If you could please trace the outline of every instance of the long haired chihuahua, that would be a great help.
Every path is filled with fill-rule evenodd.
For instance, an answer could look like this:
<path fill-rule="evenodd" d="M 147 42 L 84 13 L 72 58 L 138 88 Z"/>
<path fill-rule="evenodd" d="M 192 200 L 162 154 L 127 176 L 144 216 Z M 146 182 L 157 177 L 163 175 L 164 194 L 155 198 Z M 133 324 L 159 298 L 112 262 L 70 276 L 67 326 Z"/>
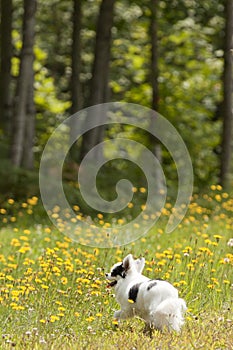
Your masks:
<path fill-rule="evenodd" d="M 184 322 L 183 315 L 187 308 L 184 300 L 178 297 L 178 290 L 168 282 L 163 280 L 152 280 L 141 274 L 145 264 L 145 259 L 141 258 L 134 260 L 133 256 L 130 254 L 125 257 L 122 263 L 118 263 L 113 266 L 111 272 L 106 274 L 106 278 L 110 281 L 108 287 L 114 287 L 117 302 L 118 302 L 122 308 L 114 313 L 114 318 L 118 320 L 118 321 L 136 316 L 144 320 L 146 324 L 145 330 L 149 330 L 153 329 L 162 330 L 166 327 L 170 330 L 180 331 L 181 327 Z"/>

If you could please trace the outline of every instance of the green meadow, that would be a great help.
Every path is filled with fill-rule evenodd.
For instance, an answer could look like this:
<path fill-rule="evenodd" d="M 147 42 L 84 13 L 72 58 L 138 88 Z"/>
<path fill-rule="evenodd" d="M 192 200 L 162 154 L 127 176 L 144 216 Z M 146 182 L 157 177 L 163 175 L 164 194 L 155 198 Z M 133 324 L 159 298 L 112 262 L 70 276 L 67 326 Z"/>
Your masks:
<path fill-rule="evenodd" d="M 211 186 L 209 194 L 194 196 L 184 219 L 172 233 L 165 233 L 166 222 L 171 212 L 171 205 L 167 203 L 161 219 L 149 233 L 136 241 L 125 246 L 108 249 L 94 248 L 80 245 L 61 233 L 47 221 L 39 222 L 41 206 L 37 197 L 32 197 L 21 204 L 10 198 L 0 209 L 1 220 L 0 269 L 0 309 L 1 349 L 130 349 L 232 349 L 233 329 L 232 306 L 233 283 L 232 279 L 233 251 L 232 229 L 233 221 L 233 199 L 218 186 Z M 119 309 L 114 297 L 114 290 L 107 288 L 105 274 L 115 262 L 122 260 L 127 253 L 132 253 L 136 257 L 143 256 L 147 259 L 144 274 L 151 278 L 160 278 L 168 280 L 179 289 L 180 296 L 186 300 L 188 308 L 185 318 L 185 324 L 179 334 L 165 330 L 161 333 L 154 330 L 152 338 L 143 334 L 144 323 L 137 318 L 117 323 L 113 318 L 114 310 Z M 99 214 L 102 226 L 105 219 Z"/>

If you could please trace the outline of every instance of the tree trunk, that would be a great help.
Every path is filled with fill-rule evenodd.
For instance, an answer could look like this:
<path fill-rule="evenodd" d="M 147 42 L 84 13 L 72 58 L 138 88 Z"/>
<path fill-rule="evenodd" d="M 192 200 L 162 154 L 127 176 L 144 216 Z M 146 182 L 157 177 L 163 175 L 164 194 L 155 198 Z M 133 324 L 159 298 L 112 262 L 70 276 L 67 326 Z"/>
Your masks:
<path fill-rule="evenodd" d="M 150 31 L 149 35 L 151 42 L 151 67 L 150 71 L 152 91 L 152 101 L 151 105 L 153 110 L 154 111 L 158 112 L 159 107 L 158 103 L 159 99 L 158 76 L 159 72 L 158 65 L 158 29 L 157 18 L 158 4 L 158 0 L 150 0 L 151 19 L 150 22 Z M 151 150 L 161 165 L 162 159 L 162 155 L 161 146 L 158 140 L 153 136 L 150 139 L 150 144 Z M 161 176 L 161 173 L 159 169 L 155 169 L 155 173 L 154 175 L 159 189 L 163 189 L 163 180 Z M 154 112 L 150 122 L 152 130 L 154 128 L 155 118 Z"/>
<path fill-rule="evenodd" d="M 11 73 L 12 42 L 11 34 L 12 32 L 12 0 L 1 0 L 1 16 L 0 35 L 1 39 L 0 48 L 1 61 L 0 72 L 1 76 L 0 83 L 0 119 L 1 125 L 9 134 L 9 129 L 11 105 L 11 95 L 10 91 Z"/>
<path fill-rule="evenodd" d="M 103 103 L 107 101 L 108 91 L 109 70 L 110 60 L 111 38 L 111 31 L 113 23 L 113 16 L 114 6 L 115 0 L 102 0 L 98 20 L 96 34 L 95 54 L 94 59 L 91 83 L 90 88 L 90 95 L 89 102 L 90 106 Z M 83 136 L 81 154 L 81 159 L 97 144 L 102 141 L 104 133 L 105 128 L 102 126 L 93 129 L 89 131 Z M 100 118 L 100 116 L 93 116 L 92 114 L 91 118 Z M 101 115 L 102 120 L 104 120 L 105 116 Z M 100 154 L 94 155 L 94 156 L 100 157 Z"/>
<path fill-rule="evenodd" d="M 233 97 L 233 75 L 232 71 L 233 67 L 233 0 L 226 0 L 225 10 L 226 18 L 225 32 L 224 55 L 224 61 L 223 84 L 223 122 L 222 145 L 221 159 L 220 180 L 220 184 L 226 189 L 229 185 L 230 165 L 231 161 L 232 151 L 231 145 L 232 141 L 232 118 L 233 120 L 232 111 L 233 105 L 232 101 Z"/>
<path fill-rule="evenodd" d="M 34 151 L 33 151 L 35 132 L 35 115 L 34 94 L 34 74 L 33 69 L 31 72 L 31 76 L 29 81 L 28 90 L 28 94 L 26 110 L 26 122 L 25 127 L 24 146 L 23 153 L 22 166 L 27 169 L 32 170 L 34 166 Z"/>
<path fill-rule="evenodd" d="M 73 23 L 72 46 L 72 50 L 71 54 L 72 60 L 72 64 L 71 87 L 71 101 L 72 99 L 71 113 L 74 114 L 78 111 L 82 109 L 83 101 L 81 89 L 80 75 L 81 69 L 81 37 L 80 39 L 81 26 L 82 12 L 81 10 L 82 0 L 73 0 Z M 73 160 L 78 161 L 78 147 L 74 143 L 70 150 L 70 155 Z M 70 134 L 71 140 L 77 133 L 76 120 L 73 120 L 72 125 L 70 125 Z"/>
<path fill-rule="evenodd" d="M 33 48 L 34 43 L 35 23 L 36 4 L 36 0 L 24 0 L 23 34 L 23 43 L 22 47 L 20 65 L 20 69 L 19 76 L 17 82 L 16 93 L 14 105 L 14 112 L 13 121 L 12 138 L 11 155 L 12 163 L 16 166 L 21 166 L 22 164 L 23 154 L 25 142 L 24 141 L 26 129 L 26 124 L 27 108 L 30 104 L 31 94 L 29 94 L 29 89 L 32 88 L 31 78 L 33 74 L 33 63 L 34 59 Z"/>
<path fill-rule="evenodd" d="M 81 10 L 81 6 L 82 0 L 73 0 L 73 23 L 72 46 L 72 50 L 71 54 L 72 60 L 72 65 L 71 88 L 71 92 L 72 106 L 71 111 L 73 115 L 75 113 L 82 108 L 82 102 L 81 85 L 80 81 L 81 63 L 81 41 L 80 37 L 81 27 L 81 19 L 82 15 Z"/>

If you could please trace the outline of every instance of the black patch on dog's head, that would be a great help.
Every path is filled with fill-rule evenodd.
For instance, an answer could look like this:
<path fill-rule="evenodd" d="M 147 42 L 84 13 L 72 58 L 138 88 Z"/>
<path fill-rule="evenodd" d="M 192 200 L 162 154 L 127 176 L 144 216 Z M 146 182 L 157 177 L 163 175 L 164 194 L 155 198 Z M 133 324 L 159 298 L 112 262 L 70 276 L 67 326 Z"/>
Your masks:
<path fill-rule="evenodd" d="M 125 270 L 123 266 L 123 262 L 122 264 L 115 267 L 111 272 L 111 277 L 121 276 L 123 278 L 127 277 L 126 276 Z"/>
<path fill-rule="evenodd" d="M 157 282 L 152 280 L 150 280 L 149 283 L 150 283 L 148 287 L 147 286 L 147 291 L 149 291 L 149 290 L 157 285 Z"/>
<path fill-rule="evenodd" d="M 132 286 L 129 291 L 128 299 L 133 301 L 135 304 L 137 297 L 140 285 L 143 283 L 141 282 L 142 283 L 138 283 Z"/>

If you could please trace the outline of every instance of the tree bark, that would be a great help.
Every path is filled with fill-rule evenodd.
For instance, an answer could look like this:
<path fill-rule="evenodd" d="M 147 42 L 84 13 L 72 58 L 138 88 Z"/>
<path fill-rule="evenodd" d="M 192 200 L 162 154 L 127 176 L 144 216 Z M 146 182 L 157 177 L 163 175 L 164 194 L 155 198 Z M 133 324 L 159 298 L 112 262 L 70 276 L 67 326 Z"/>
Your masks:
<path fill-rule="evenodd" d="M 225 10 L 226 18 L 225 32 L 224 53 L 224 61 L 223 84 L 223 103 L 222 107 L 223 113 L 223 121 L 222 144 L 221 161 L 220 178 L 220 182 L 223 187 L 226 188 L 229 186 L 229 182 L 230 168 L 232 153 L 232 122 L 233 117 L 232 112 L 233 105 L 232 101 L 233 97 L 233 38 L 233 0 L 226 0 Z"/>
<path fill-rule="evenodd" d="M 32 69 L 31 74 L 31 76 L 29 82 L 28 89 L 28 93 L 26 109 L 26 120 L 25 127 L 24 146 L 23 153 L 22 166 L 27 169 L 32 170 L 34 166 L 34 152 L 33 150 L 35 134 L 35 114 L 34 93 L 34 73 Z"/>
<path fill-rule="evenodd" d="M 73 115 L 78 111 L 82 109 L 83 101 L 81 89 L 80 75 L 81 71 L 81 30 L 82 10 L 81 5 L 82 7 L 82 0 L 73 0 L 73 22 L 72 45 L 72 50 L 71 54 L 72 62 L 71 88 L 71 101 L 72 99 L 71 114 Z M 72 160 L 78 161 L 78 148 L 74 142 L 70 150 L 70 155 Z M 72 125 L 70 125 L 70 135 L 71 139 L 76 136 L 77 132 L 77 127 L 76 120 L 73 119 Z"/>
<path fill-rule="evenodd" d="M 27 107 L 32 103 L 29 102 L 31 94 L 29 94 L 29 89 L 33 88 L 31 80 L 33 73 L 33 66 L 34 56 L 33 51 L 35 27 L 36 0 L 24 0 L 23 34 L 23 43 L 22 47 L 20 65 L 20 69 L 19 76 L 17 82 L 16 93 L 14 105 L 14 114 L 12 134 L 11 159 L 14 166 L 22 166 L 23 153 L 25 144 L 24 140 L 26 129 L 26 125 Z M 35 116 L 31 116 L 32 118 Z"/>
<path fill-rule="evenodd" d="M 110 64 L 111 34 L 113 23 L 113 18 L 114 6 L 115 0 L 102 0 L 100 8 L 97 26 L 96 34 L 95 53 L 93 66 L 91 83 L 90 88 L 90 95 L 89 102 L 90 106 L 103 103 L 107 101 L 108 95 L 109 66 Z M 100 126 L 93 129 L 89 131 L 83 136 L 81 152 L 81 159 L 96 145 L 102 141 L 105 129 L 104 126 Z M 91 118 L 100 118 L 100 116 L 93 116 L 92 114 Z M 94 156 L 101 157 L 101 154 L 93 155 Z M 103 119 L 106 117 L 103 114 L 101 117 Z"/>
<path fill-rule="evenodd" d="M 158 112 L 159 106 L 159 96 L 158 77 L 159 73 L 158 64 L 158 25 L 157 21 L 158 1 L 160 0 L 150 0 L 150 4 L 151 16 L 150 22 L 149 35 L 151 43 L 151 64 L 150 71 L 152 91 L 152 99 L 151 106 L 153 111 Z M 153 135 L 150 139 L 150 144 L 151 150 L 161 165 L 162 159 L 162 154 L 160 142 Z M 164 187 L 162 176 L 161 178 L 161 173 L 159 169 L 155 169 L 154 177 L 155 177 L 158 187 L 160 190 Z M 155 113 L 153 113 L 150 123 L 152 129 L 154 128 L 155 118 Z"/>
<path fill-rule="evenodd" d="M 1 76 L 0 85 L 0 117 L 1 125 L 6 132 L 9 133 L 9 129 L 11 106 L 11 95 L 10 91 L 11 75 L 11 69 L 12 47 L 12 37 L 11 39 L 12 31 L 12 10 L 13 12 L 12 4 L 12 0 L 1 0 L 1 16 L 0 35 L 1 39 L 0 48 L 1 61 L 0 72 Z"/>
<path fill-rule="evenodd" d="M 81 40 L 80 36 L 81 28 L 81 19 L 82 15 L 81 10 L 81 6 L 82 0 L 73 0 L 73 22 L 72 45 L 72 50 L 71 54 L 72 62 L 71 88 L 71 94 L 72 104 L 71 111 L 73 115 L 75 113 L 82 108 L 82 103 L 81 84 L 80 80 L 81 66 Z"/>

